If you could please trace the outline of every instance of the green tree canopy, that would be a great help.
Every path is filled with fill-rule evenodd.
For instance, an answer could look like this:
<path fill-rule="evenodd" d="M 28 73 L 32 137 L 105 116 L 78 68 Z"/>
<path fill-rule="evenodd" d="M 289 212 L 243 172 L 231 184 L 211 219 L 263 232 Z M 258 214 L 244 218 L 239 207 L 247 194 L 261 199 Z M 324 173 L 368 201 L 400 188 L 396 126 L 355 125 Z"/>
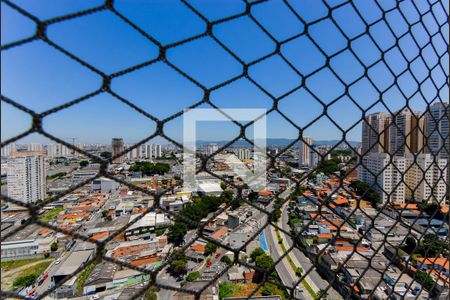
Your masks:
<path fill-rule="evenodd" d="M 220 261 L 228 265 L 231 265 L 232 264 L 232 260 L 227 256 L 226 255 L 222 256 L 222 257 Z"/>
<path fill-rule="evenodd" d="M 175 223 L 169 226 L 168 239 L 168 241 L 172 243 L 176 246 L 182 245 L 184 241 L 184 238 L 187 232 L 188 228 L 186 224 L 185 223 L 176 221 Z"/>
<path fill-rule="evenodd" d="M 256 261 L 256 258 L 262 255 L 265 255 L 266 254 L 264 250 L 262 248 L 258 247 L 254 249 L 250 255 L 250 256 L 252 260 L 252 261 Z"/>
<path fill-rule="evenodd" d="M 101 152 L 100 155 L 102 158 L 107 159 L 111 158 L 112 157 L 112 153 L 107 151 L 103 151 L 105 152 Z"/>
<path fill-rule="evenodd" d="M 153 163 L 146 161 L 140 161 L 136 162 L 130 167 L 129 171 L 134 172 L 142 172 L 143 175 L 153 175 L 158 174 L 162 175 L 170 171 L 170 166 L 168 165 L 169 164 L 157 162 L 159 163 Z"/>
<path fill-rule="evenodd" d="M 265 270 L 269 270 L 274 267 L 274 262 L 272 258 L 270 256 L 266 255 L 261 255 L 256 258 L 255 263 L 256 266 Z"/>
<path fill-rule="evenodd" d="M 200 272 L 197 271 L 189 273 L 186 277 L 186 281 L 191 282 L 197 280 L 201 276 Z"/>
<path fill-rule="evenodd" d="M 210 255 L 214 253 L 218 248 L 219 247 L 215 244 L 210 242 L 208 242 L 205 247 L 205 251 L 204 254 L 206 255 Z"/>

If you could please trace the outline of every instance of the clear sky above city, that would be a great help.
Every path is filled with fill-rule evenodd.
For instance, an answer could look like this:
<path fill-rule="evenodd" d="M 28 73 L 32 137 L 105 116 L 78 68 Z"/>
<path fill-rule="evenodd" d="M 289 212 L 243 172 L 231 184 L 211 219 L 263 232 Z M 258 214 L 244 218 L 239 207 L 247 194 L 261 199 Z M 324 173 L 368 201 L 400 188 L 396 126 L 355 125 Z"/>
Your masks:
<path fill-rule="evenodd" d="M 296 72 L 276 54 L 249 67 L 248 75 L 274 97 L 279 97 L 299 86 L 304 77 L 307 89 L 302 88 L 279 100 L 279 110 L 302 128 L 323 114 L 324 107 L 316 98 L 327 104 L 342 96 L 340 100 L 327 108 L 328 115 L 346 131 L 361 119 L 363 113 L 351 100 L 370 112 L 390 109 L 394 111 L 404 107 L 408 97 L 411 109 L 423 110 L 428 102 L 439 99 L 448 103 L 448 88 L 436 89 L 444 84 L 448 67 L 448 55 L 439 60 L 443 67 L 431 71 L 431 78 L 424 81 L 420 87 L 423 96 L 416 92 L 419 88 L 415 80 L 422 82 L 446 50 L 448 39 L 448 26 L 444 24 L 448 0 L 434 5 L 431 14 L 424 15 L 421 22 L 409 28 L 407 23 L 412 24 L 421 19 L 418 13 L 426 1 L 403 1 L 395 11 L 396 1 L 379 1 L 379 7 L 374 1 L 358 0 L 335 9 L 342 1 L 327 1 L 328 7 L 319 0 L 288 1 L 302 19 L 309 22 L 325 17 L 332 7 L 332 18 L 344 33 L 343 35 L 329 18 L 307 27 L 310 39 L 305 34 L 282 45 L 281 52 L 301 75 Z M 101 77 L 40 40 L 1 52 L 1 94 L 38 113 L 98 90 L 102 85 Z M 158 57 L 158 47 L 112 13 L 107 10 L 50 25 L 47 31 L 49 39 L 106 74 L 112 74 Z M 155 123 L 110 95 L 103 93 L 45 118 L 44 129 L 63 140 L 73 137 L 84 143 L 109 143 L 112 137 L 123 137 L 126 143 L 138 142 L 155 131 Z M 112 80 L 111 87 L 114 92 L 156 117 L 164 119 L 201 100 L 204 91 L 161 61 Z M 204 32 L 206 28 L 205 22 L 180 2 L 172 0 L 146 1 L 114 1 L 115 9 L 164 46 Z M 208 36 L 168 49 L 167 59 L 206 88 L 211 88 L 241 74 L 243 66 Z M 246 15 L 214 26 L 212 34 L 243 61 L 249 63 L 273 52 L 277 44 Z M 282 41 L 305 32 L 305 27 L 281 0 L 252 6 L 252 14 L 275 40 Z M 210 100 L 220 108 L 272 108 L 273 100 L 248 79 L 242 78 L 210 93 Z M 41 1 L 15 0 L 24 8 L 39 19 L 44 20 L 100 5 L 102 1 L 45 0 Z M 7 44 L 33 35 L 36 29 L 33 22 L 2 3 L 1 45 Z M 190 1 L 191 5 L 211 21 L 245 12 L 244 1 Z M 2 101 L 2 141 L 31 128 L 31 118 L 27 115 Z M 239 128 L 229 122 L 199 124 L 199 138 L 205 140 L 227 140 L 239 134 Z M 295 138 L 299 132 L 277 113 L 270 113 L 267 120 L 268 136 L 272 138 Z M 340 139 L 342 134 L 330 120 L 324 116 L 304 130 L 316 140 Z M 182 116 L 166 124 L 165 133 L 177 141 L 182 141 Z M 369 27 L 374 42 L 366 35 L 364 22 L 372 23 L 382 17 L 383 10 L 388 11 L 385 21 Z M 422 59 L 413 60 L 408 71 L 396 79 L 389 71 L 386 63 L 397 76 L 407 68 L 408 62 L 420 53 L 416 43 L 423 48 Z M 360 124 L 347 133 L 347 140 L 360 140 Z M 381 95 L 387 108 L 380 104 L 372 106 L 380 97 L 376 89 L 385 90 L 394 82 L 398 83 Z M 325 54 L 330 56 L 346 48 L 355 36 L 350 46 L 354 54 L 348 48 L 332 58 L 327 68 L 319 69 L 326 64 Z M 378 47 L 384 52 L 384 62 L 377 63 L 365 74 L 365 69 L 383 56 Z M 44 141 L 35 136 L 18 141 Z M 350 85 L 347 97 L 344 83 Z M 363 18 L 358 17 L 355 7 Z M 431 39 L 432 44 L 424 47 Z"/>

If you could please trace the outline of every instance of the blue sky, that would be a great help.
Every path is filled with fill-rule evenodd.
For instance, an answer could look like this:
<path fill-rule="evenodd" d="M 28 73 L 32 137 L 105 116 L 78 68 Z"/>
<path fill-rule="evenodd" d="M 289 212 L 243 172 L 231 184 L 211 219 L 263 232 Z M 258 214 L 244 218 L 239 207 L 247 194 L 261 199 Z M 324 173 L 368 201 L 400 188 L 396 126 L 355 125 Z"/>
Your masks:
<path fill-rule="evenodd" d="M 437 20 L 429 12 L 396 45 L 396 38 L 408 31 L 408 25 L 419 20 L 419 13 L 429 10 L 424 1 L 404 1 L 399 8 L 386 14 L 386 21 L 368 27 L 375 43 L 366 35 L 361 36 L 350 44 L 354 54 L 347 49 L 336 56 L 332 56 L 349 45 L 348 40 L 358 36 L 365 31 L 364 21 L 371 24 L 396 5 L 394 1 L 380 1 L 380 8 L 374 1 L 359 0 L 352 2 L 364 19 L 359 17 L 352 5 L 348 4 L 332 10 L 331 16 L 344 33 L 344 36 L 329 18 L 307 27 L 310 37 L 303 35 L 282 45 L 281 52 L 298 72 L 294 71 L 278 54 L 250 66 L 248 76 L 275 98 L 281 97 L 305 81 L 307 89 L 302 88 L 281 99 L 278 104 L 279 110 L 303 129 L 322 114 L 324 106 L 345 93 L 345 84 L 353 83 L 348 90 L 350 96 L 365 110 L 381 97 L 374 87 L 383 90 L 396 81 L 383 62 L 376 64 L 365 74 L 365 68 L 378 60 L 381 56 L 376 44 L 385 52 L 384 61 L 398 75 L 409 66 L 400 51 L 411 61 L 420 51 L 414 40 L 422 47 L 429 41 L 429 33 L 444 33 L 433 35 L 432 44 L 422 49 L 424 58 L 412 61 L 410 70 L 397 79 L 397 85 L 384 92 L 382 98 L 390 110 L 400 109 L 408 100 L 411 108 L 421 110 L 437 96 L 448 103 L 448 86 L 438 90 L 434 85 L 443 86 L 447 73 L 436 67 L 431 73 L 431 77 L 420 86 L 423 95 L 410 96 L 419 88 L 413 76 L 420 82 L 428 75 L 428 68 L 437 64 L 438 56 L 446 52 L 448 41 L 448 24 L 444 25 L 448 14 L 448 1 L 433 6 L 432 11 Z M 1 52 L 1 94 L 37 112 L 42 112 L 97 90 L 103 84 L 100 76 L 40 40 Z M 106 74 L 111 74 L 158 57 L 158 47 L 111 12 L 106 10 L 82 17 L 50 25 L 47 31 L 50 40 Z M 121 136 L 129 143 L 136 142 L 154 133 L 155 123 L 107 93 L 103 93 L 81 103 L 44 118 L 44 130 L 62 139 L 75 137 L 81 142 L 108 143 L 112 137 Z M 113 79 L 111 86 L 113 91 L 157 118 L 164 119 L 202 100 L 204 91 L 163 62 L 157 62 L 134 72 Z M 241 61 L 249 63 L 273 52 L 276 48 L 275 40 L 282 41 L 305 32 L 305 24 L 298 20 L 283 2 L 275 0 L 252 6 L 251 12 L 272 37 L 263 32 L 251 18 L 245 16 L 213 26 L 213 35 L 234 52 Z M 133 22 L 162 45 L 168 45 L 204 32 L 207 24 L 179 1 L 124 1 L 115 1 L 115 9 Z M 242 64 L 226 52 L 210 37 L 203 37 L 167 50 L 167 59 L 207 89 L 242 74 Z M 211 92 L 210 100 L 220 108 L 272 108 L 272 98 L 246 78 L 242 78 Z M 15 0 L 17 4 L 41 20 L 45 20 L 100 5 L 102 1 L 46 0 L 39 1 Z M 31 36 L 35 33 L 35 23 L 1 3 L 1 41 L 2 45 Z M 245 5 L 242 0 L 188 1 L 208 20 L 213 21 L 245 12 Z M 360 120 L 362 112 L 347 96 L 327 108 L 328 115 L 345 131 Z M 2 141 L 28 129 L 32 123 L 28 115 L 2 102 Z M 299 16 L 308 23 L 327 16 L 330 10 L 323 2 L 316 0 L 288 1 Z M 199 139 L 208 140 L 229 139 L 239 134 L 238 127 L 230 123 L 206 122 L 199 125 Z M 277 113 L 270 113 L 267 119 L 268 136 L 272 138 L 291 138 L 298 136 L 298 130 Z M 328 118 L 322 117 L 305 129 L 305 134 L 319 140 L 340 138 L 342 134 Z M 166 124 L 165 134 L 178 141 L 182 141 L 182 117 L 178 117 Z M 360 140 L 360 125 L 348 132 L 347 140 Z M 440 60 L 444 70 L 448 70 L 448 54 Z M 35 135 L 21 141 L 45 141 Z M 329 62 L 329 67 L 321 69 L 326 63 L 325 54 L 333 57 Z M 387 110 L 378 103 L 370 111 Z M 331 8 L 344 1 L 326 1 Z M 311 39 L 325 52 L 320 51 Z M 207 104 L 199 107 L 210 108 Z M 387 24 L 392 27 L 393 35 Z M 335 76 L 332 69 L 342 81 Z"/>

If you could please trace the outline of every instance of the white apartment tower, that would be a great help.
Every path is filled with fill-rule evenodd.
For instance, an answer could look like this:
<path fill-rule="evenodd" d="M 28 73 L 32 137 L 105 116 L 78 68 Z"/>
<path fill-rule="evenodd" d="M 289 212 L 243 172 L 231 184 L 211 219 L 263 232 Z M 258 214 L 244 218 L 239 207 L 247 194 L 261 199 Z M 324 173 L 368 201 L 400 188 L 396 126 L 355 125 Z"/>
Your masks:
<path fill-rule="evenodd" d="M 208 144 L 207 149 L 207 154 L 210 155 L 214 153 L 219 150 L 219 145 L 217 144 Z"/>
<path fill-rule="evenodd" d="M 239 149 L 238 152 L 238 158 L 241 160 L 249 160 L 250 158 L 250 150 L 248 149 Z"/>
<path fill-rule="evenodd" d="M 370 185 L 380 196 L 383 203 L 388 201 L 405 202 L 405 184 L 402 180 L 403 174 L 405 174 L 406 166 L 406 159 L 403 157 L 393 156 L 391 162 L 391 156 L 386 153 L 372 153 L 362 157 L 362 165 L 359 167 L 358 174 L 360 180 Z"/>
<path fill-rule="evenodd" d="M 64 145 L 60 144 L 49 144 L 51 145 L 47 145 L 47 156 L 51 158 L 60 157 L 68 157 L 72 156 L 71 149 L 70 149 Z"/>
<path fill-rule="evenodd" d="M 410 200 L 414 200 L 418 202 L 428 202 L 432 201 L 440 203 L 445 200 L 447 190 L 448 170 L 448 159 L 438 158 L 431 154 L 418 154 L 414 162 L 414 155 L 406 155 L 407 172 L 405 177 L 406 185 L 406 199 Z"/>
<path fill-rule="evenodd" d="M 7 157 L 9 156 L 11 152 L 15 152 L 17 151 L 17 147 L 16 144 L 12 143 L 9 144 L 1 148 L 1 156 L 3 157 Z"/>
<path fill-rule="evenodd" d="M 302 140 L 300 141 L 299 142 L 299 166 L 311 166 L 311 154 L 312 138 L 310 137 L 304 136 Z"/>
<path fill-rule="evenodd" d="M 125 155 L 128 160 L 136 160 L 140 158 L 139 155 L 139 148 L 141 147 L 134 148 L 130 150 L 129 149 L 134 146 L 132 145 L 127 144 L 124 146 L 127 151 Z"/>
<path fill-rule="evenodd" d="M 43 151 L 43 145 L 40 143 L 31 143 L 27 145 L 27 151 L 32 152 L 39 151 Z"/>
<path fill-rule="evenodd" d="M 28 203 L 44 199 L 46 191 L 46 183 L 44 159 L 44 154 L 41 150 L 34 152 L 14 152 L 10 153 L 10 157 L 7 164 L 7 183 L 8 197 Z"/>
<path fill-rule="evenodd" d="M 162 157 L 162 148 L 161 144 L 154 144 L 153 147 L 153 154 L 155 158 L 159 158 Z"/>

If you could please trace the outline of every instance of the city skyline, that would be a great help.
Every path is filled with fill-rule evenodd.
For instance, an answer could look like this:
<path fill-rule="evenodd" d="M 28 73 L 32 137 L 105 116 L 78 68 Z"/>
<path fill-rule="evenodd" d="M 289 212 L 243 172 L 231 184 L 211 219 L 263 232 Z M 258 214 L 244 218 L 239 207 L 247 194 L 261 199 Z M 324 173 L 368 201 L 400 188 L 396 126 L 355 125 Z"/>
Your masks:
<path fill-rule="evenodd" d="M 361 122 L 355 127 L 359 130 L 352 129 L 351 133 L 355 133 L 354 138 L 345 138 L 350 144 L 361 143 L 362 147 L 368 147 L 368 145 L 363 145 L 363 140 L 362 136 L 369 133 L 367 123 L 370 123 L 372 127 L 383 126 L 387 122 L 395 115 L 401 115 L 404 110 L 409 114 L 411 111 L 418 114 L 412 119 L 425 119 L 428 111 L 411 110 L 407 108 L 402 110 L 394 111 L 392 115 L 388 112 L 384 111 L 378 111 L 366 114 L 369 116 L 383 116 L 383 121 L 379 124 L 371 122 L 369 118 L 367 122 Z M 225 124 L 229 126 L 232 122 L 202 122 L 213 126 L 198 126 L 197 131 L 197 144 L 218 143 L 225 143 L 229 140 L 217 137 L 209 139 L 205 139 L 205 132 L 211 131 L 215 133 L 218 127 L 223 127 Z M 121 136 L 116 134 L 111 136 L 109 140 L 104 139 L 84 140 L 78 137 L 63 137 L 55 136 L 72 145 L 75 138 L 76 144 L 110 144 L 111 140 L 116 137 L 122 138 L 126 144 L 134 144 L 139 143 L 143 140 L 130 140 L 128 136 Z M 19 144 L 40 143 L 46 145 L 55 143 L 56 142 L 37 133 L 32 133 L 25 137 L 13 143 Z M 285 145 L 298 138 L 298 133 L 290 137 L 281 137 L 277 135 L 268 136 L 266 140 L 286 140 Z M 173 143 L 159 136 L 155 137 L 144 144 L 149 144 L 174 145 Z M 321 139 L 316 136 L 312 136 L 314 142 L 324 143 L 331 142 L 339 143 L 341 135 L 337 135 L 329 139 Z M 442 107 L 442 104 L 448 106 L 448 102 L 435 101 L 426 107 L 432 111 L 436 111 L 435 107 Z M 378 141 L 378 136 L 376 141 L 370 142 L 377 147 L 382 147 L 387 142 L 392 143 L 392 141 Z M 235 135 L 230 135 L 230 139 L 234 139 L 238 135 L 237 126 L 235 126 Z M 434 114 L 438 114 L 435 119 L 443 118 L 442 113 L 438 110 Z M 183 141 L 180 136 L 179 139 L 174 140 L 183 145 Z M 247 137 L 252 137 L 251 131 L 247 130 Z M 420 125 L 423 131 L 425 124 Z M 280 143 L 275 142 L 275 144 L 270 146 L 276 146 Z M 384 130 L 380 138 L 384 138 Z M 311 135 L 304 134 L 305 138 Z M 368 133 L 363 133 L 365 129 Z M 388 134 L 386 138 L 391 138 Z M 414 128 L 418 125 L 412 125 Z M 6 127 L 2 126 L 2 130 Z M 4 122 L 3 117 L 1 122 Z M 6 139 L 2 138 L 2 141 Z"/>

